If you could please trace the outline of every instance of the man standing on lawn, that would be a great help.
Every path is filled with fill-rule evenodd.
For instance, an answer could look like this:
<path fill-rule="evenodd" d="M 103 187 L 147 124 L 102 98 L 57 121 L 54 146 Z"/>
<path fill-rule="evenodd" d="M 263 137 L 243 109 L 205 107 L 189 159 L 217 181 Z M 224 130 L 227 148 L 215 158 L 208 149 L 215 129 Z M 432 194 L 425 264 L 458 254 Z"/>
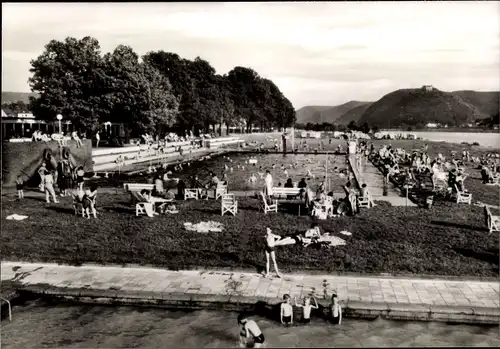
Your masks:
<path fill-rule="evenodd" d="M 264 179 L 265 185 L 264 191 L 265 195 L 270 196 L 274 193 L 272 193 L 273 183 L 273 179 L 271 175 L 269 170 L 266 170 L 266 174 Z"/>
<path fill-rule="evenodd" d="M 265 277 L 269 277 L 270 261 L 271 258 L 278 278 L 282 277 L 280 276 L 276 260 L 275 254 L 275 250 L 276 242 L 281 239 L 281 236 L 273 234 L 271 229 L 270 228 L 266 228 L 266 237 L 265 235 L 266 241 L 265 251 L 266 257 L 266 272 Z"/>

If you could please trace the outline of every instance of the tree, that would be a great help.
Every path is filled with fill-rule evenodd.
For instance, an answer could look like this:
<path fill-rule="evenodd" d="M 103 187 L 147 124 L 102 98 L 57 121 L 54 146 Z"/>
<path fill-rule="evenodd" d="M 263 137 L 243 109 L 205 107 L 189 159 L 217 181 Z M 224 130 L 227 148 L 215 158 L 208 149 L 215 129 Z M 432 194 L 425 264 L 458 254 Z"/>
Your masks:
<path fill-rule="evenodd" d="M 259 80 L 259 76 L 253 69 L 236 66 L 228 74 L 228 79 L 231 84 L 232 93 L 236 112 L 243 117 L 246 123 L 247 132 L 251 130 L 254 122 L 258 120 L 258 117 L 255 94 L 260 92 L 256 86 Z"/>
<path fill-rule="evenodd" d="M 103 63 L 100 54 L 99 42 L 95 39 L 87 36 L 80 40 L 70 37 L 62 41 L 52 40 L 45 47 L 45 51 L 36 59 L 31 61 L 32 66 L 30 70 L 33 75 L 29 80 L 31 90 L 39 94 L 39 98 L 30 97 L 30 108 L 37 117 L 49 121 L 54 121 L 57 114 L 62 114 L 66 120 L 70 120 L 78 128 L 94 129 L 98 123 L 100 111 L 100 98 L 102 94 L 103 70 Z"/>
<path fill-rule="evenodd" d="M 30 105 L 25 103 L 22 101 L 12 101 L 14 102 L 2 103 L 2 109 L 5 109 L 11 112 L 16 114 L 21 113 L 26 113 L 30 111 Z"/>
<path fill-rule="evenodd" d="M 136 135 L 144 132 L 157 133 L 159 128 L 173 125 L 178 109 L 178 101 L 172 92 L 172 88 L 167 78 L 160 73 L 157 69 L 146 62 L 140 63 L 138 56 L 131 47 L 120 45 L 112 52 L 105 55 L 104 60 L 106 66 L 105 87 L 106 93 L 103 99 L 109 111 L 107 121 L 124 123 L 128 125 L 127 130 Z"/>
<path fill-rule="evenodd" d="M 362 132 L 366 134 L 368 134 L 370 130 L 370 128 L 367 122 L 364 122 L 359 129 Z"/>
<path fill-rule="evenodd" d="M 158 71 L 170 81 L 174 95 L 178 98 L 179 106 L 179 110 L 176 121 L 176 128 L 182 132 L 193 128 L 196 121 L 199 99 L 196 95 L 195 83 L 190 75 L 192 71 L 189 60 L 183 59 L 176 54 L 163 51 L 149 52 L 143 56 L 143 61 L 158 69 Z"/>
<path fill-rule="evenodd" d="M 347 126 L 348 129 L 351 130 L 357 130 L 358 127 L 357 126 L 355 121 L 351 121 Z"/>

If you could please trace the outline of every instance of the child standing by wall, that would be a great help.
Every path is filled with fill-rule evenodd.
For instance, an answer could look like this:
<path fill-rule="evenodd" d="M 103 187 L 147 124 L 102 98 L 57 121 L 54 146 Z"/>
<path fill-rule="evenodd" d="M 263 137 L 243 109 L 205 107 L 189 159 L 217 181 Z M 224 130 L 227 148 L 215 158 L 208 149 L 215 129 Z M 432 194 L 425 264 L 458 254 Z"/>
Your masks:
<path fill-rule="evenodd" d="M 297 301 L 295 297 L 295 306 L 298 307 L 302 307 L 303 311 L 302 322 L 306 324 L 310 322 L 310 317 L 312 309 L 318 309 L 318 305 L 316 300 L 314 297 L 305 297 L 304 300 L 304 304 L 297 304 Z M 311 298 L 314 300 L 315 305 L 311 305 Z"/>
<path fill-rule="evenodd" d="M 24 182 L 22 178 L 22 176 L 18 176 L 16 180 L 16 187 L 18 194 L 18 198 L 20 199 L 24 198 L 24 191 L 23 193 Z"/>
<path fill-rule="evenodd" d="M 284 301 L 281 305 L 281 309 L 280 314 L 281 323 L 287 325 L 287 326 L 293 324 L 293 308 L 291 304 L 290 303 L 290 295 L 286 294 L 283 297 Z"/>

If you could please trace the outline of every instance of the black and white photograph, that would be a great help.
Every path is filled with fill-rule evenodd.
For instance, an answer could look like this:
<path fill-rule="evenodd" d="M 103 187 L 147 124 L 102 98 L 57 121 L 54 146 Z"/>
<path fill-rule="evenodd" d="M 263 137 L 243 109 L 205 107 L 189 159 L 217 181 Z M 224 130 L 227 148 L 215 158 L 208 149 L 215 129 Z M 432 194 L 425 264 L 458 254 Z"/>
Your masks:
<path fill-rule="evenodd" d="M 0 267 L 1 347 L 7 349 L 71 348 L 279 348 L 500 347 L 500 1 L 285 1 L 261 2 L 2 2 L 1 186 Z"/>

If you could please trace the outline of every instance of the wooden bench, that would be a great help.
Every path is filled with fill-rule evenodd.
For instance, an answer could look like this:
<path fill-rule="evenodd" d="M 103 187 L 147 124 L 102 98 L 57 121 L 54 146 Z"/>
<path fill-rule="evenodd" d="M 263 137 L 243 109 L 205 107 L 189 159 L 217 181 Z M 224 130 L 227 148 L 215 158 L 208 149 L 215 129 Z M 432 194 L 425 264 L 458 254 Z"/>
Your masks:
<path fill-rule="evenodd" d="M 279 197 L 296 196 L 300 195 L 300 192 L 302 188 L 295 188 L 277 187 L 273 187 L 272 190 L 272 196 L 275 197 Z"/>
<path fill-rule="evenodd" d="M 144 189 L 151 191 L 154 189 L 154 184 L 138 183 L 124 183 L 124 190 L 128 191 L 129 192 L 139 192 L 143 190 Z"/>

